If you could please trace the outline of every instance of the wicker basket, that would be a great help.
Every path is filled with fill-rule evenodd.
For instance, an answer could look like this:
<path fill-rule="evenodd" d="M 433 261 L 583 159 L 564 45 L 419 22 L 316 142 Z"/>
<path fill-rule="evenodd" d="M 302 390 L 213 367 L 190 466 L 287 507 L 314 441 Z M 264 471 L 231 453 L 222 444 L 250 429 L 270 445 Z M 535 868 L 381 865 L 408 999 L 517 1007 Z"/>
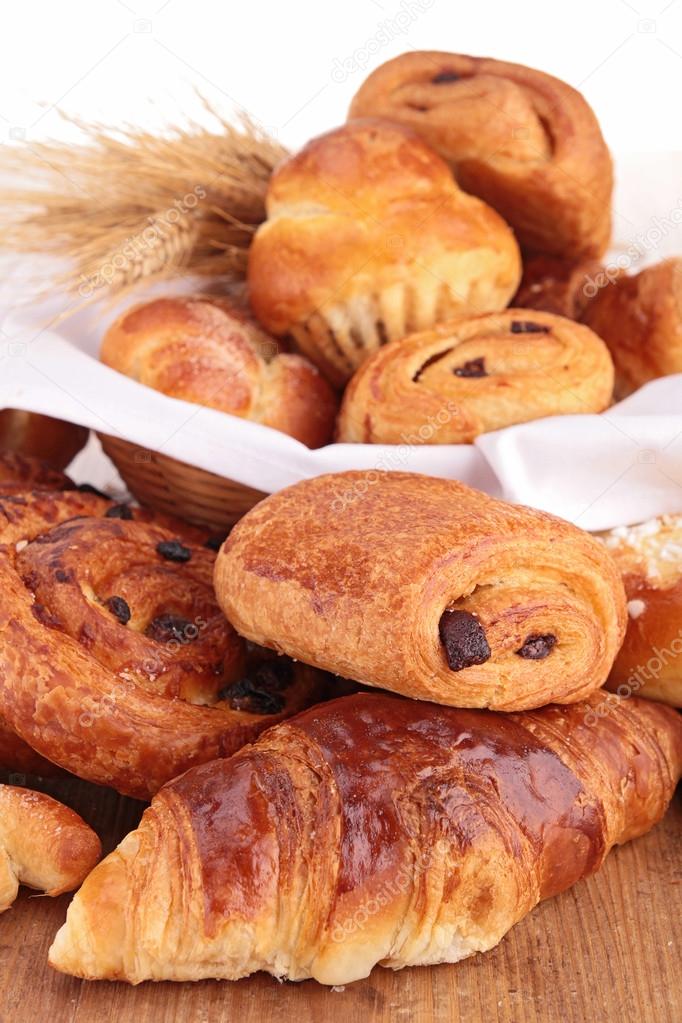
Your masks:
<path fill-rule="evenodd" d="M 190 522 L 205 526 L 219 533 L 227 530 L 252 507 L 267 495 L 236 482 L 111 436 L 100 434 L 99 438 L 106 454 L 110 457 L 127 486 L 137 500 L 155 509 L 178 516 Z"/>

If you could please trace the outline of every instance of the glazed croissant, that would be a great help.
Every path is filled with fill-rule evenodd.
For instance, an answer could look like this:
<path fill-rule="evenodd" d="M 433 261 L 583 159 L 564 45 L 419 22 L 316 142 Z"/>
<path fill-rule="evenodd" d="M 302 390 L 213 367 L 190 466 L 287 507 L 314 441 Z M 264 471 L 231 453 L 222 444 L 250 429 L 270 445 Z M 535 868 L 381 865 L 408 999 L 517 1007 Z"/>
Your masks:
<path fill-rule="evenodd" d="M 191 539 L 200 530 L 170 531 L 167 520 L 77 490 L 62 493 L 36 492 L 0 499 L 0 710 L 10 728 L 42 755 L 80 777 L 143 799 L 190 765 L 233 752 L 263 728 L 319 699 L 321 678 L 314 670 L 248 647 L 221 614 L 211 586 L 215 552 Z"/>
<path fill-rule="evenodd" d="M 342 442 L 397 444 L 459 444 L 472 442 L 479 434 L 550 415 L 601 412 L 610 404 L 613 390 L 613 365 L 606 345 L 590 329 L 562 317 L 510 308 L 504 312 L 475 317 L 463 317 L 384 346 L 357 371 L 346 390 L 337 426 L 337 439 Z"/>
<path fill-rule="evenodd" d="M 273 729 L 231 759 L 198 767 L 168 785 L 156 796 L 138 828 L 85 880 L 50 951 L 50 964 L 62 971 L 90 979 L 155 980 L 237 979 L 258 970 L 297 980 L 313 977 L 324 984 L 344 984 L 367 976 L 377 963 L 391 968 L 456 961 L 493 947 L 531 908 L 597 870 L 611 847 L 646 833 L 663 815 L 682 770 L 682 718 L 667 707 L 636 699 L 625 701 L 601 692 L 585 703 L 511 715 L 453 709 L 377 694 L 359 694 L 316 707 Z"/>
<path fill-rule="evenodd" d="M 0 788 L 0 912 L 9 908 L 16 898 L 20 883 L 39 890 L 50 896 L 55 896 L 78 887 L 100 858 L 101 846 L 97 836 L 78 814 L 45 794 L 16 786 L 2 784 Z"/>
<path fill-rule="evenodd" d="M 240 520 L 218 555 L 215 574 L 216 597 L 240 634 L 306 662 L 360 682 L 451 705 L 511 710 L 579 700 L 604 683 L 624 634 L 626 614 L 623 582 L 603 544 L 568 523 L 531 509 L 505 504 L 456 482 L 403 472 L 345 472 L 307 480 L 267 498 Z"/>
<path fill-rule="evenodd" d="M 382 117 L 411 128 L 450 163 L 461 186 L 496 208 L 513 228 L 524 250 L 556 255 L 569 260 L 602 254 L 609 240 L 611 223 L 610 204 L 613 183 L 612 162 L 594 113 L 581 94 L 567 84 L 542 72 L 513 63 L 441 52 L 412 51 L 383 64 L 368 77 L 352 101 L 349 117 Z"/>

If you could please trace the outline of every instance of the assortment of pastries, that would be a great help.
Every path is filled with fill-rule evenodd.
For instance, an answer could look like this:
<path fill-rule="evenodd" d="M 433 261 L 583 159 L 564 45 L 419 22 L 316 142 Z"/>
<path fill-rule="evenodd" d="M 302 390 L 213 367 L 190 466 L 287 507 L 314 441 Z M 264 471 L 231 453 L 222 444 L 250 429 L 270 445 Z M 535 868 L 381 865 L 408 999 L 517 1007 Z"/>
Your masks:
<path fill-rule="evenodd" d="M 366 977 L 377 963 L 394 968 L 453 961 L 490 949 L 533 907 L 599 869 L 611 847 L 644 834 L 663 816 L 682 769 L 682 516 L 675 515 L 593 536 L 553 516 L 498 500 L 453 481 L 395 471 L 338 472 L 301 482 L 261 501 L 226 536 L 71 482 L 56 451 L 49 466 L 34 460 L 30 443 L 48 424 L 15 420 L 15 440 L 0 457 L 0 763 L 7 773 L 79 777 L 151 803 L 137 828 L 103 861 L 98 836 L 72 810 L 38 791 L 0 784 L 0 911 L 12 905 L 20 882 L 52 896 L 80 886 L 49 952 L 51 966 L 77 977 L 128 981 L 238 979 L 261 969 L 279 977 L 340 985 Z M 553 77 L 518 65 L 436 52 L 411 53 L 384 64 L 357 91 L 347 124 L 309 142 L 274 171 L 267 193 L 266 218 L 253 235 L 246 294 L 170 296 L 135 305 L 108 328 L 100 354 L 105 364 L 150 388 L 282 431 L 311 448 L 337 442 L 470 444 L 483 433 L 552 415 L 598 412 L 651 378 L 682 370 L 677 259 L 629 276 L 599 274 L 610 231 L 611 160 L 594 115 L 579 93 Z"/>

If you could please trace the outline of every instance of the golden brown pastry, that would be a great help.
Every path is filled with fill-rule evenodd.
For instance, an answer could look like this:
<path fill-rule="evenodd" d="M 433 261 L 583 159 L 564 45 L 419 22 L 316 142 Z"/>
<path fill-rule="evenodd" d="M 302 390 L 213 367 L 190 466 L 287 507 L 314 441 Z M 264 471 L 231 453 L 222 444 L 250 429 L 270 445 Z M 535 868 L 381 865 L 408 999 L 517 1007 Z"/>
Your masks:
<path fill-rule="evenodd" d="M 1 784 L 0 789 L 0 913 L 9 908 L 17 897 L 19 884 L 24 884 L 49 896 L 56 896 L 78 887 L 101 857 L 101 846 L 97 836 L 78 814 L 45 794 L 16 786 Z"/>
<path fill-rule="evenodd" d="M 34 750 L 16 734 L 6 721 L 0 715 L 0 771 L 13 775 L 18 774 L 45 777 L 51 777 L 62 773 L 61 769 Z M 8 780 L 18 780 L 13 777 Z"/>
<path fill-rule="evenodd" d="M 613 185 L 612 162 L 595 116 L 582 95 L 566 83 L 540 71 L 508 62 L 433 51 L 412 51 L 384 63 L 369 76 L 352 101 L 349 118 L 383 117 L 417 131 L 452 167 L 462 188 L 480 197 L 499 212 L 513 228 L 524 250 L 555 255 L 570 260 L 602 254 L 608 243 L 611 226 L 610 204 Z"/>
<path fill-rule="evenodd" d="M 215 552 L 148 520 L 136 520 L 127 505 L 114 505 L 94 495 L 75 491 L 61 494 L 38 492 L 0 499 L 0 710 L 10 727 L 42 755 L 83 778 L 143 799 L 190 765 L 233 752 L 263 728 L 315 701 L 321 681 L 314 671 L 260 651 L 250 651 L 221 614 L 211 586 Z"/>
<path fill-rule="evenodd" d="M 12 409 L 2 409 L 0 413 L 0 450 L 6 450 L 44 461 L 55 469 L 64 469 L 86 443 L 89 431 L 81 426 L 36 413 Z"/>
<path fill-rule="evenodd" d="M 482 313 L 504 308 L 516 290 L 521 272 L 519 251 L 512 232 L 496 213 L 479 200 L 459 190 L 446 164 L 411 131 L 373 119 L 347 125 L 312 140 L 298 153 L 283 162 L 270 179 L 267 197 L 267 221 L 258 228 L 250 250 L 248 276 L 251 304 L 262 325 L 278 336 L 291 335 L 300 349 L 336 384 L 343 384 L 366 357 L 384 343 L 427 328 L 460 313 Z"/>
<path fill-rule="evenodd" d="M 616 393 L 618 397 L 625 397 L 647 382 L 658 377 L 682 372 L 682 258 L 665 260 L 632 276 L 620 276 L 616 281 L 601 288 L 588 305 L 583 315 L 583 321 L 601 336 L 610 349 L 616 369 Z"/>
<path fill-rule="evenodd" d="M 337 407 L 334 393 L 315 367 L 299 355 L 278 352 L 277 343 L 259 328 L 234 301 L 208 296 L 159 298 L 134 307 L 122 315 L 105 334 L 100 354 L 103 363 L 139 382 L 171 396 L 264 424 L 292 436 L 310 447 L 321 447 L 331 439 Z"/>
<path fill-rule="evenodd" d="M 682 717 L 664 706 L 639 699 L 621 700 L 600 691 L 584 703 L 511 715 L 448 708 L 377 694 L 351 696 L 314 708 L 271 730 L 231 759 L 197 767 L 161 790 L 135 830 L 91 874 L 70 905 L 66 921 L 50 949 L 50 963 L 59 970 L 89 979 L 160 980 L 237 979 L 261 969 L 296 981 L 312 977 L 325 984 L 345 984 L 367 976 L 377 963 L 390 968 L 455 961 L 491 948 L 541 900 L 554 896 L 599 868 L 610 849 L 648 831 L 663 815 L 682 771 Z"/>
<path fill-rule="evenodd" d="M 542 310 L 574 320 L 579 321 L 602 280 L 606 281 L 605 270 L 600 260 L 586 259 L 577 262 L 567 262 L 556 257 L 536 256 L 524 261 L 523 277 L 518 291 L 511 304 L 521 308 Z M 616 279 L 621 272 L 617 270 L 611 279 Z"/>
<path fill-rule="evenodd" d="M 74 485 L 70 478 L 62 472 L 53 468 L 44 461 L 34 457 L 10 450 L 2 450 L 0 454 L 0 495 L 16 494 L 29 490 L 66 490 L 73 489 Z"/>
<path fill-rule="evenodd" d="M 460 318 L 384 346 L 361 366 L 346 389 L 337 426 L 337 439 L 342 442 L 397 444 L 466 444 L 483 433 L 546 416 L 602 412 L 610 403 L 613 390 L 613 366 L 607 347 L 590 329 L 561 317 L 522 309 L 508 309 L 503 312 L 474 317 Z"/>
<path fill-rule="evenodd" d="M 267 498 L 239 522 L 217 556 L 214 584 L 220 605 L 237 630 L 249 639 L 359 682 L 450 705 L 512 710 L 577 701 L 604 683 L 625 632 L 625 598 L 619 572 L 601 542 L 566 522 L 527 508 L 506 504 L 456 482 L 404 472 L 344 472 L 307 480 Z"/>
<path fill-rule="evenodd" d="M 628 626 L 624 642 L 617 656 L 608 683 L 609 688 L 625 696 L 637 694 L 682 708 L 682 515 L 667 515 L 630 527 L 618 527 L 601 536 L 622 572 L 628 601 Z"/>

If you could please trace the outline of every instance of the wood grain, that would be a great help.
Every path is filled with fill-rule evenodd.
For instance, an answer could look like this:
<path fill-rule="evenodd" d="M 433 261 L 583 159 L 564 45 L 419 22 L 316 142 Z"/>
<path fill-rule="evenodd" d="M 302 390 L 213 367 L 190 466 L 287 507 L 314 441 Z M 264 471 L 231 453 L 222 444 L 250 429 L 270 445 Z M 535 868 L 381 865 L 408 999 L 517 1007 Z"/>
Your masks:
<path fill-rule="evenodd" d="M 600 873 L 541 906 L 514 928 L 496 949 L 456 965 L 393 971 L 376 968 L 369 979 L 335 992 L 312 982 L 282 984 L 262 974 L 236 983 L 144 984 L 134 989 L 122 984 L 83 982 L 54 973 L 46 964 L 47 949 L 66 912 L 69 896 L 53 900 L 34 896 L 23 890 L 15 906 L 0 918 L 0 1023 L 106 1023 L 215 1023 L 234 1019 L 242 1023 L 389 1023 L 613 1023 L 680 1023 L 682 1012 L 682 800 L 679 793 L 665 820 L 650 835 L 613 852 Z M 135 825 L 143 805 L 74 779 L 56 779 L 38 786 L 75 808 L 100 833 L 107 852 Z"/>

